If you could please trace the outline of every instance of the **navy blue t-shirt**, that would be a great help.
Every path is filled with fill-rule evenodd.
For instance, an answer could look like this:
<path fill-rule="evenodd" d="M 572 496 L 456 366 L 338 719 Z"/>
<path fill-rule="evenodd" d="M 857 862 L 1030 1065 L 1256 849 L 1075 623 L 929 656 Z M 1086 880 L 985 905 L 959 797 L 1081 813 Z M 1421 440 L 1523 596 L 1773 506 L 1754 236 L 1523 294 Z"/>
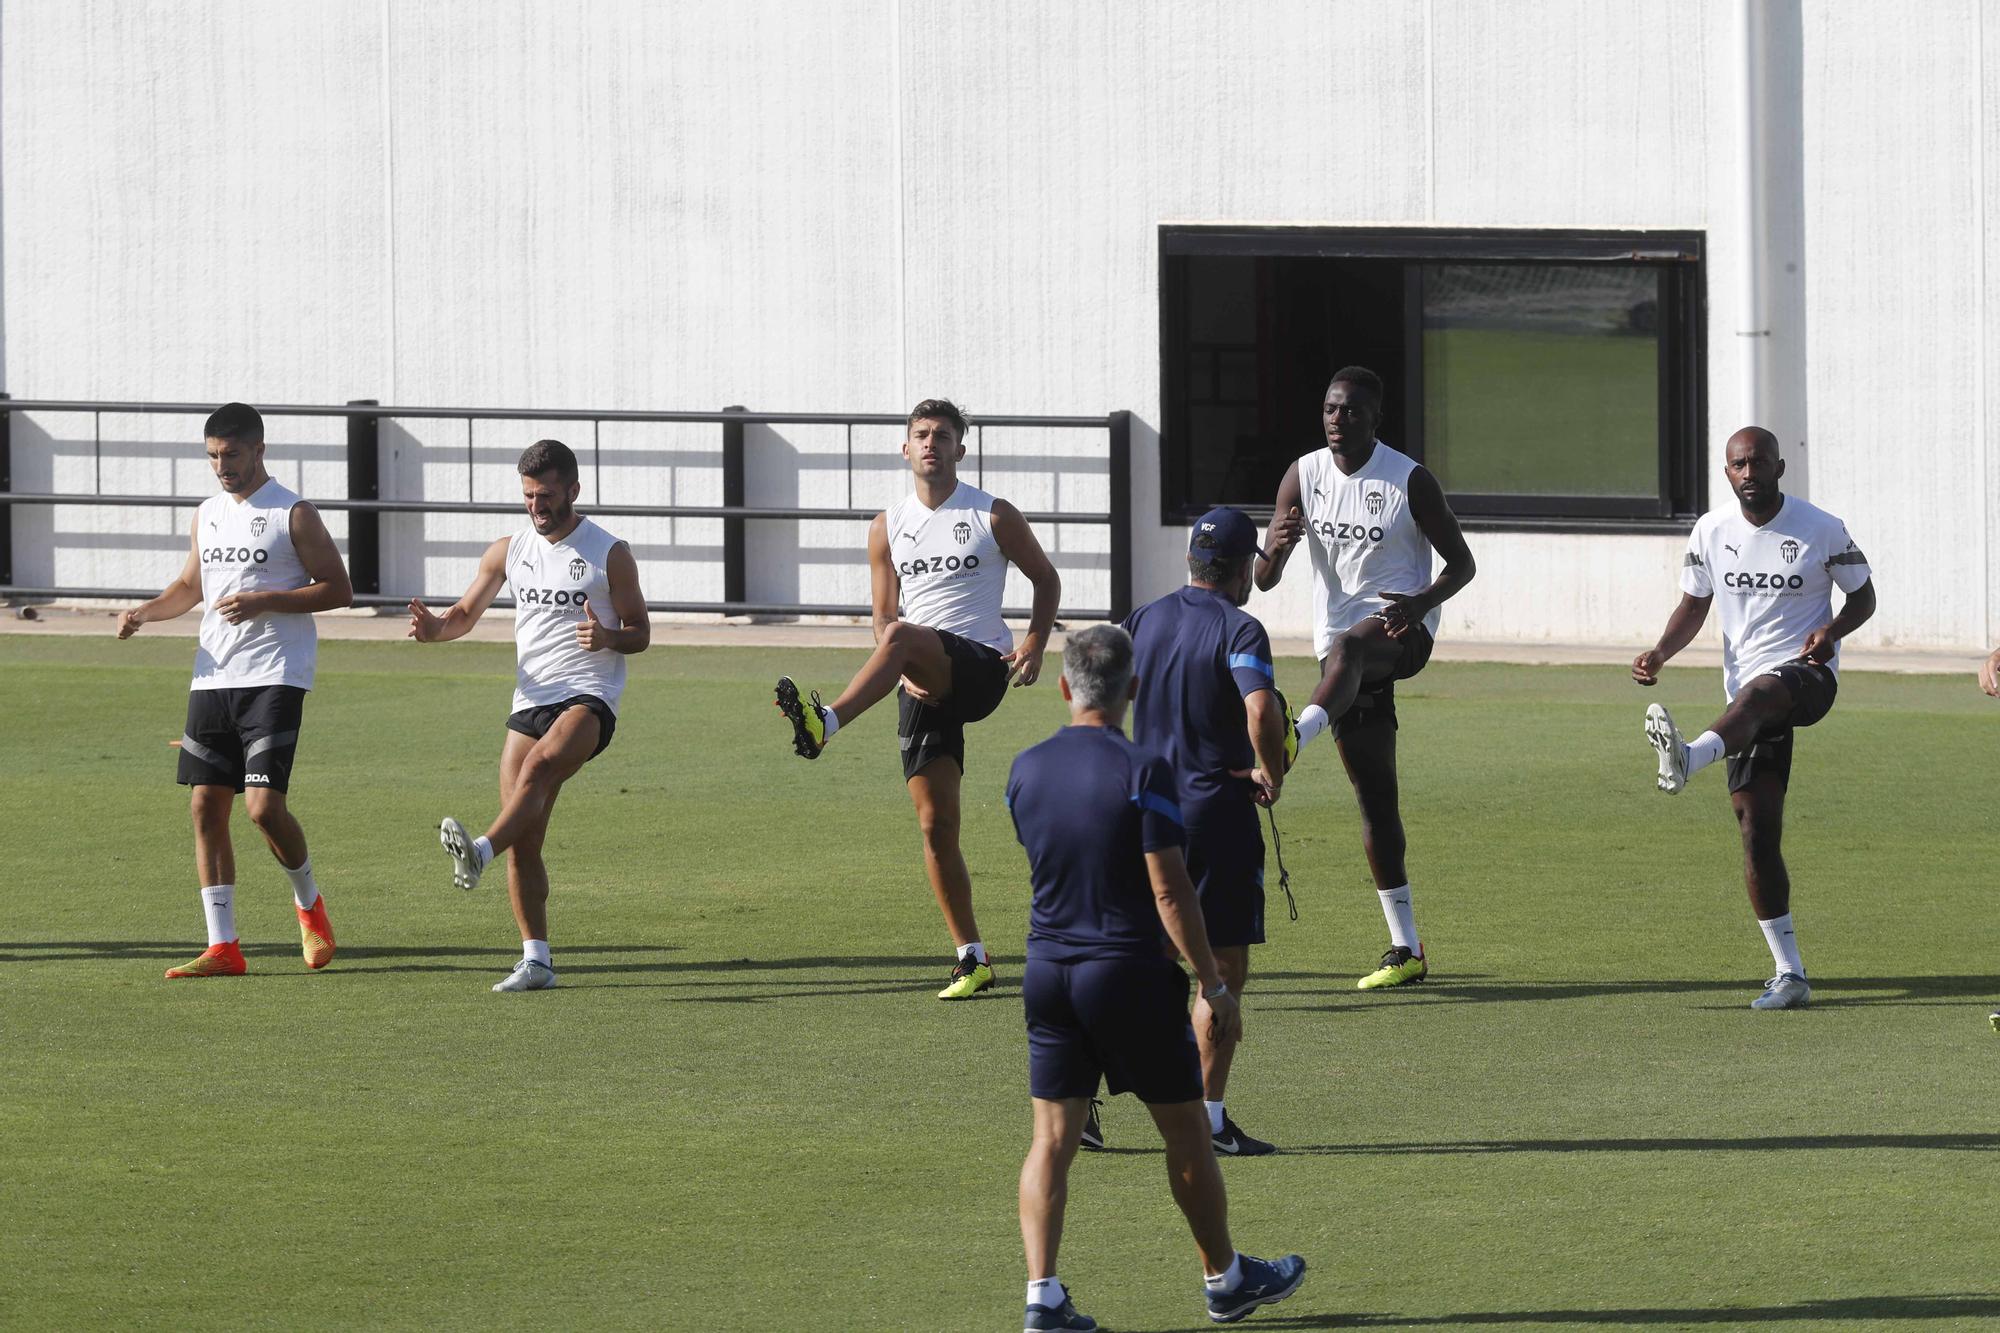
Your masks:
<path fill-rule="evenodd" d="M 1029 857 L 1033 890 L 1027 958 L 1056 962 L 1123 956 L 1160 957 L 1166 937 L 1156 907 L 1144 853 L 1184 846 L 1185 837 L 1173 773 L 1162 758 L 1132 743 L 1118 729 L 1090 726 L 1068 726 L 1016 757 L 1005 793 L 1018 836 Z"/>
<path fill-rule="evenodd" d="M 1133 638 L 1139 690 L 1131 714 L 1134 739 L 1164 756 L 1179 776 L 1182 802 L 1191 808 L 1222 797 L 1248 799 L 1251 783 L 1228 774 L 1255 767 L 1244 699 L 1259 690 L 1276 688 L 1270 640 L 1262 624 L 1216 590 L 1190 585 L 1133 611 L 1123 624 Z"/>

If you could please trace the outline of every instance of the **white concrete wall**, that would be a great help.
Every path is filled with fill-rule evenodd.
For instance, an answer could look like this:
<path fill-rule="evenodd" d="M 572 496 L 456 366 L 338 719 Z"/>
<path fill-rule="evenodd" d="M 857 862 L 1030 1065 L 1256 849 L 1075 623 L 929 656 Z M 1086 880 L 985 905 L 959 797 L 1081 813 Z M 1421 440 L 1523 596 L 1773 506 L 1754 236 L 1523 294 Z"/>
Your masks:
<path fill-rule="evenodd" d="M 0 8 L 0 385 L 16 396 L 630 408 L 896 411 L 932 392 L 993 412 L 1134 413 L 1135 590 L 1149 597 L 1179 581 L 1182 534 L 1159 525 L 1158 227 L 1165 221 L 1699 228 L 1710 237 L 1710 435 L 1719 440 L 1735 421 L 1733 50 L 1729 3 L 1313 0 L 954 4 L 947 0 L 577 5 L 547 0 L 327 0 L 309 7 L 226 0 L 149 8 L 113 0 L 11 0 Z M 1844 515 L 1878 567 L 1883 609 L 1865 640 L 1969 648 L 2000 635 L 2000 387 L 1986 365 L 2000 327 L 1999 220 L 2000 30 L 1972 0 L 1938 0 L 1882 23 L 1879 3 L 1804 0 L 1811 497 Z M 1446 612 L 1446 635 L 1532 640 L 1649 641 L 1672 600 L 1676 541 L 1657 537 L 1478 533 L 1481 579 Z M 70 509 L 17 517 L 16 578 L 156 586 L 171 572 L 186 515 Z M 663 504 L 721 498 L 714 428 L 605 426 L 600 439 L 604 495 Z M 865 599 L 859 524 L 751 525 L 752 597 L 850 602 Z M 1101 440 L 995 431 L 986 440 L 988 484 L 1027 507 L 1104 502 Z M 752 503 L 844 503 L 844 432 L 783 426 L 750 434 Z M 385 518 L 385 588 L 454 591 L 504 519 Z M 106 489 L 204 488 L 190 424 L 131 419 L 105 424 Z M 654 597 L 719 597 L 718 523 L 626 522 Z M 401 497 L 459 497 L 467 486 L 462 424 L 404 420 L 385 434 L 385 482 Z M 16 419 L 16 487 L 88 485 L 96 472 L 90 420 Z M 587 427 L 479 426 L 473 493 L 508 498 L 513 455 L 543 433 L 590 445 Z M 271 452 L 311 493 L 339 492 L 338 427 L 289 423 Z M 1104 532 L 1070 526 L 1043 536 L 1065 570 L 1072 606 L 1105 600 Z M 902 486 L 894 432 L 856 431 L 855 503 L 885 502 Z M 1252 605 L 1280 632 L 1307 629 L 1303 589 L 1289 584 Z"/>

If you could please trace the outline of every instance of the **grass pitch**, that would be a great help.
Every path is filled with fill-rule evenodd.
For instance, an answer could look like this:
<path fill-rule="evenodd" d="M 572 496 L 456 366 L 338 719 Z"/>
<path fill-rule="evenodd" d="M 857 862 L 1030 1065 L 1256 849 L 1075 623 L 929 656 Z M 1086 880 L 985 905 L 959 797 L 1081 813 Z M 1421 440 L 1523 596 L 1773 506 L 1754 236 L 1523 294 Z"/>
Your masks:
<path fill-rule="evenodd" d="M 293 792 L 342 943 L 326 973 L 303 971 L 285 881 L 239 816 L 239 919 L 250 977 L 169 985 L 159 975 L 201 944 L 184 793 L 171 784 L 191 643 L 145 635 L 134 641 L 0 638 L 3 1006 L 0 1326 L 1015 1328 L 1023 1281 L 1013 1191 L 1029 1122 L 1018 989 L 1026 872 L 1000 797 L 1010 757 L 1062 720 L 1052 675 L 974 731 L 964 840 L 1003 984 L 997 999 L 938 1004 L 949 953 L 923 875 L 886 709 L 858 721 L 817 764 L 795 760 L 768 691 L 780 670 L 828 690 L 859 662 L 853 652 L 654 651 L 636 660 L 616 743 L 565 791 L 549 842 L 558 991 L 490 995 L 518 953 L 498 874 L 469 896 L 453 889 L 433 831 L 439 814 L 489 820 L 512 662 L 507 645 L 325 644 Z M 1381 995 L 1351 989 L 1386 944 L 1333 749 L 1311 749 L 1278 810 L 1302 919 L 1274 892 L 1230 1108 L 1285 1155 L 1225 1164 L 1238 1243 L 1255 1252 L 1302 1251 L 1313 1267 L 1300 1296 L 1251 1320 L 1266 1328 L 1948 1328 L 2000 1326 L 2000 1042 L 1984 1021 L 2000 994 L 1999 832 L 2000 711 L 1965 679 L 1847 676 L 1836 711 L 1800 743 L 1787 847 L 1815 1007 L 1767 1016 L 1746 1009 L 1770 963 L 1746 905 L 1719 771 L 1672 801 L 1653 792 L 1642 705 L 1661 696 L 1690 731 L 1718 710 L 1717 673 L 1678 669 L 1651 695 L 1612 670 L 1435 665 L 1401 689 L 1404 801 L 1431 982 Z M 1085 1309 L 1115 1330 L 1204 1327 L 1196 1264 L 1142 1109 L 1125 1097 L 1106 1107 L 1114 1153 L 1077 1162 L 1062 1271 Z M 1280 682 L 1302 698 L 1310 664 L 1284 661 Z"/>

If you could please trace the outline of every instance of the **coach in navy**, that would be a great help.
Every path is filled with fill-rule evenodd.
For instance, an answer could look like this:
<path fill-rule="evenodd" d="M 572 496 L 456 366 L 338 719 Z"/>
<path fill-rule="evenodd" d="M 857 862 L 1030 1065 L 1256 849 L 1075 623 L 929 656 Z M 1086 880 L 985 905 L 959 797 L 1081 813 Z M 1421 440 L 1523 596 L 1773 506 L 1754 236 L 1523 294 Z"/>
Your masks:
<path fill-rule="evenodd" d="M 1201 1102 L 1201 1072 L 1193 1026 L 1233 1043 L 1240 1035 L 1240 1012 L 1206 942 L 1205 924 L 1182 858 L 1182 820 L 1174 775 L 1162 758 L 1128 741 L 1118 728 L 1136 689 L 1130 636 L 1109 625 L 1091 627 L 1068 638 L 1060 686 L 1072 723 L 1016 758 L 1007 787 L 1008 806 L 1030 863 L 1033 892 L 1023 985 L 1029 1038 L 1033 1139 L 1020 1180 L 1020 1215 L 1029 1274 L 1025 1329 L 1091 1330 L 1097 1325 L 1077 1310 L 1056 1274 L 1070 1168 L 1101 1077 L 1114 1093 L 1129 1090 L 1146 1103 L 1165 1142 L 1172 1189 L 1202 1256 L 1209 1316 L 1230 1323 L 1263 1304 L 1289 1297 L 1303 1279 L 1305 1262 L 1295 1254 L 1272 1263 L 1236 1253 L 1228 1233 L 1226 1196 Z M 1203 992 L 1189 1023 L 1187 975 L 1170 959 L 1169 943 L 1191 966 Z"/>
<path fill-rule="evenodd" d="M 1134 611 L 1124 624 L 1133 638 L 1137 677 L 1146 683 L 1134 707 L 1133 736 L 1142 745 L 1160 753 L 1174 770 L 1185 824 L 1187 870 L 1198 893 L 1211 949 L 1228 988 L 1240 998 L 1248 978 L 1250 945 L 1264 943 L 1264 848 L 1257 807 L 1277 801 L 1287 768 L 1285 707 L 1275 685 L 1269 634 L 1242 607 L 1250 592 L 1258 533 L 1250 518 L 1234 508 L 1219 507 L 1200 517 L 1190 533 L 1188 586 Z M 1265 1155 L 1274 1145 L 1245 1134 L 1225 1112 L 1225 1092 L 1237 1043 L 1232 1036 L 1204 1037 L 1200 1044 L 1206 1106 L 1215 1151 L 1229 1155 Z"/>

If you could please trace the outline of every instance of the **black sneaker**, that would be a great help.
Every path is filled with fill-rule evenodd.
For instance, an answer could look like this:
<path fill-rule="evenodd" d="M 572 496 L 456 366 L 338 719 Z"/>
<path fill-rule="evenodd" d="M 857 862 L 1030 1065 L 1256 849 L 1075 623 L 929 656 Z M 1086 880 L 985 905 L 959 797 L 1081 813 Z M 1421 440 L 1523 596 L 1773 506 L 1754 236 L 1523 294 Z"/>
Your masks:
<path fill-rule="evenodd" d="M 1086 1121 L 1081 1134 L 1080 1142 L 1082 1149 L 1090 1151 L 1105 1151 L 1106 1145 L 1099 1118 L 1099 1108 L 1103 1103 L 1097 1099 L 1091 1099 Z"/>
<path fill-rule="evenodd" d="M 1244 1133 L 1231 1118 L 1225 1115 L 1222 1129 L 1212 1135 L 1212 1144 L 1217 1154 L 1237 1156 L 1256 1156 L 1269 1155 L 1278 1151 L 1275 1145 L 1255 1138 Z"/>

